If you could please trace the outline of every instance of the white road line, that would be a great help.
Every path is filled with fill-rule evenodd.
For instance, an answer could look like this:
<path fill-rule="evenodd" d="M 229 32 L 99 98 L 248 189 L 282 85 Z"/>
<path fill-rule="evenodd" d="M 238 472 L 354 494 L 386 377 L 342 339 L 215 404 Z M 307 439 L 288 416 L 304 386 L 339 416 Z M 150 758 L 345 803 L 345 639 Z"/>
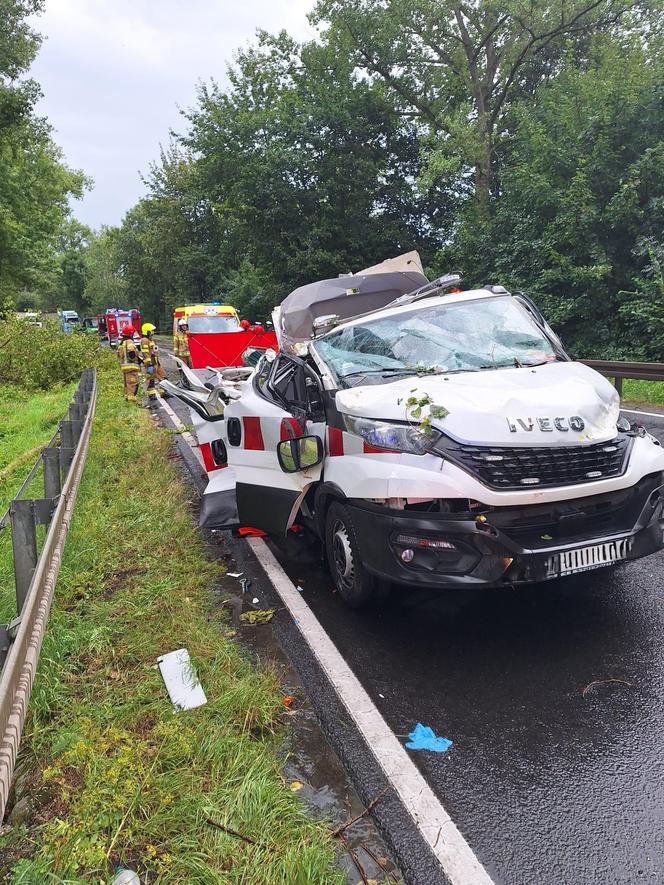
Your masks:
<path fill-rule="evenodd" d="M 655 413 L 638 410 L 622 408 L 621 406 L 621 411 L 653 417 L 661 418 L 664 419 L 664 413 Z"/>
<path fill-rule="evenodd" d="M 367 743 L 380 766 L 453 885 L 492 885 L 492 881 L 451 818 L 388 725 L 301 595 L 296 589 L 264 541 L 258 538 L 247 540 L 269 579 L 294 619 L 296 625 Z"/>
<path fill-rule="evenodd" d="M 197 443 L 191 433 L 185 429 L 185 426 L 175 412 L 160 396 L 157 400 L 158 403 L 167 413 L 177 429 L 190 447 L 200 462 L 201 466 L 205 466 Z"/>

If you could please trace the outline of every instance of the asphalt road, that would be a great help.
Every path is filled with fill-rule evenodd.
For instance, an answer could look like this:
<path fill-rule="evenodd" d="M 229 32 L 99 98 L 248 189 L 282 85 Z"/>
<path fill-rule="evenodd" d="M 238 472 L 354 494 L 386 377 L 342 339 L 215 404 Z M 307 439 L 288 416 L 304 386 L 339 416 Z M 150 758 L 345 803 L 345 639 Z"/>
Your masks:
<path fill-rule="evenodd" d="M 334 595 L 315 548 L 297 535 L 273 547 L 290 578 L 304 584 L 305 598 L 394 731 L 403 738 L 419 721 L 454 741 L 448 754 L 413 753 L 416 763 L 492 877 L 499 883 L 551 885 L 664 882 L 664 754 L 661 734 L 664 727 L 664 553 L 626 565 L 515 591 L 425 592 L 399 588 L 381 610 L 360 613 L 349 610 Z M 650 429 L 664 439 L 664 419 L 647 419 Z"/>
<path fill-rule="evenodd" d="M 447 754 L 413 752 L 414 760 L 495 882 L 507 885 L 583 885 L 617 883 L 664 883 L 664 757 L 660 735 L 664 727 L 664 609 L 664 553 L 612 569 L 605 569 L 525 589 L 506 591 L 421 592 L 401 587 L 379 611 L 352 612 L 333 594 L 316 545 L 299 534 L 271 546 L 292 580 L 304 587 L 304 597 L 393 730 L 402 740 L 419 721 L 454 741 Z M 647 427 L 664 441 L 664 418 L 643 418 Z"/>

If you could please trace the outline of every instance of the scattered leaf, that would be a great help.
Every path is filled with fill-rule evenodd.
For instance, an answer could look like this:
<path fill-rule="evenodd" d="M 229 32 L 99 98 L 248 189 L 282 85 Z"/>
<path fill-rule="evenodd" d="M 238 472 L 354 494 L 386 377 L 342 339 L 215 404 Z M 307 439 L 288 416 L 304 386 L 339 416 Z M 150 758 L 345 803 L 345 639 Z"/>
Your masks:
<path fill-rule="evenodd" d="M 258 610 L 246 612 L 240 615 L 240 620 L 250 624 L 260 624 L 269 623 L 272 619 L 274 615 L 274 610 L 270 609 L 264 610 Z"/>
<path fill-rule="evenodd" d="M 291 791 L 296 792 L 302 789 L 304 785 L 301 782 L 297 781 L 292 781 L 289 786 Z"/>
<path fill-rule="evenodd" d="M 430 413 L 432 417 L 440 419 L 445 418 L 449 414 L 449 410 L 448 410 L 443 406 L 436 405 L 432 405 L 430 409 Z"/>

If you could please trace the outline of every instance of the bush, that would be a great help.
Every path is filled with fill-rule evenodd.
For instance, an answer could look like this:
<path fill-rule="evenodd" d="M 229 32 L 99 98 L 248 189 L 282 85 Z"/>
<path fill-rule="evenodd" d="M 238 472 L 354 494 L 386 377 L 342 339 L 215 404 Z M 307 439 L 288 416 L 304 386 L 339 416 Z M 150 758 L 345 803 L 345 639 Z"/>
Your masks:
<path fill-rule="evenodd" d="M 65 334 L 61 331 L 57 322 L 45 319 L 42 327 L 14 319 L 0 321 L 0 384 L 7 384 L 32 389 L 47 389 L 53 386 L 76 378 L 84 368 L 105 363 L 112 359 L 111 353 L 101 347 L 97 337 L 77 333 Z"/>

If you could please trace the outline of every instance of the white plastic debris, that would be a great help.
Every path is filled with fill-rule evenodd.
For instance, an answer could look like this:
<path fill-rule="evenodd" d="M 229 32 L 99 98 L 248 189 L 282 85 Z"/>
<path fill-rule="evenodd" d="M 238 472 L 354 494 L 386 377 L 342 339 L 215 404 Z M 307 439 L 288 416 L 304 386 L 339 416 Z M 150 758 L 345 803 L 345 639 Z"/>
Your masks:
<path fill-rule="evenodd" d="M 140 885 L 140 878 L 135 871 L 128 869 L 121 869 L 112 880 L 111 885 Z"/>
<path fill-rule="evenodd" d="M 252 600 L 252 604 L 256 605 L 257 604 L 259 603 L 259 599 L 258 597 L 254 597 Z"/>
<path fill-rule="evenodd" d="M 188 650 L 184 648 L 163 655 L 158 658 L 158 665 L 171 701 L 177 711 L 193 709 L 207 703 L 207 699 L 190 658 Z"/>
<path fill-rule="evenodd" d="M 244 573 L 242 572 L 228 572 L 227 575 L 232 578 L 237 579 L 242 577 Z"/>
<path fill-rule="evenodd" d="M 304 592 L 304 588 L 302 587 L 303 586 L 297 585 L 296 589 L 299 593 L 303 593 Z"/>

